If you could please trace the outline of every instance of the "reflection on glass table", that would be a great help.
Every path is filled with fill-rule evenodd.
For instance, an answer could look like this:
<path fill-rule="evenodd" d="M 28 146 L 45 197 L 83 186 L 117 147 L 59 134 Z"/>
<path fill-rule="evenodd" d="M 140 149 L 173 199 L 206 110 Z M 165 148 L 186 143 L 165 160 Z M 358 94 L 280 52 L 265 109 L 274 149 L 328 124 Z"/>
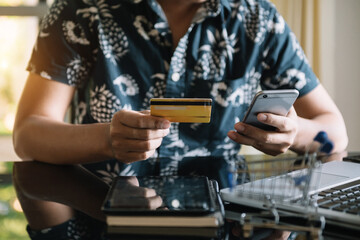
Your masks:
<path fill-rule="evenodd" d="M 32 227 L 40 229 L 57 225 L 67 222 L 67 226 L 77 226 L 84 231 L 75 231 L 74 234 L 80 236 L 81 232 L 95 236 L 99 239 L 106 239 L 110 236 L 106 234 L 108 228 L 105 223 L 105 216 L 101 208 L 110 185 L 78 165 L 64 165 L 60 166 L 56 165 L 46 164 L 34 161 L 35 162 L 20 162 L 15 164 L 14 184 L 18 191 L 18 195 L 28 221 Z M 195 159 L 185 159 L 179 162 L 179 170 L 177 175 L 202 175 L 217 180 L 222 188 L 228 187 L 228 181 L 227 176 L 229 163 L 223 159 L 215 158 L 200 157 Z M 241 239 L 241 228 L 238 223 L 231 221 L 225 221 L 225 225 L 218 231 L 212 233 L 210 239 Z M 168 166 L 174 159 L 152 159 L 141 162 L 144 175 L 160 175 L 162 166 Z M 155 235 L 154 231 L 160 234 L 163 229 L 143 228 L 141 233 L 138 228 L 119 228 L 116 230 L 121 237 L 120 239 L 124 239 L 124 231 L 132 238 L 128 239 L 149 239 L 149 235 Z M 251 239 L 260 239 L 265 236 L 274 232 L 270 229 L 261 230 L 255 229 Z M 330 161 L 341 161 L 343 155 L 335 155 L 323 160 Z M 173 229 L 170 233 L 178 236 L 180 233 Z M 198 161 L 198 167 L 193 167 L 192 161 Z M 243 161 L 240 155 L 236 161 Z M 240 210 L 246 212 L 248 209 L 244 208 Z M 111 239 L 118 239 L 117 237 L 113 235 Z M 193 238 L 196 234 L 190 231 Z M 128 190 L 121 194 L 129 194 Z M 150 198 L 157 195 L 149 194 Z M 301 238 L 302 233 L 300 229 L 299 233 Z M 36 233 L 29 231 L 30 235 Z M 285 225 L 283 230 L 287 230 Z M 147 206 L 151 205 L 148 201 Z M 168 235 L 170 231 L 166 231 Z"/>

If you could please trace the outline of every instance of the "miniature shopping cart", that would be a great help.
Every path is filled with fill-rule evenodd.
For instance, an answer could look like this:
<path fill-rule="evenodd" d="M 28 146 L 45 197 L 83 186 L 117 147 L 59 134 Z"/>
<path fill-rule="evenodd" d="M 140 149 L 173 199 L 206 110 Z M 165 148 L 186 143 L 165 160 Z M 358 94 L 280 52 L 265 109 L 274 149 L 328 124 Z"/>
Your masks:
<path fill-rule="evenodd" d="M 317 213 L 317 206 L 316 199 L 313 195 L 317 188 L 320 181 L 320 174 L 315 174 L 320 171 L 321 165 L 317 153 L 296 157 L 249 160 L 239 163 L 234 162 L 229 165 L 229 182 L 230 188 L 222 190 L 221 194 L 224 201 L 230 203 L 226 216 L 239 222 L 242 227 L 244 237 L 246 238 L 252 235 L 254 228 L 266 228 L 277 229 L 300 232 L 304 232 L 311 239 L 320 239 L 325 223 L 325 219 Z M 332 145 L 326 149 L 324 150 L 332 149 Z M 233 206 L 237 206 L 237 211 Z"/>

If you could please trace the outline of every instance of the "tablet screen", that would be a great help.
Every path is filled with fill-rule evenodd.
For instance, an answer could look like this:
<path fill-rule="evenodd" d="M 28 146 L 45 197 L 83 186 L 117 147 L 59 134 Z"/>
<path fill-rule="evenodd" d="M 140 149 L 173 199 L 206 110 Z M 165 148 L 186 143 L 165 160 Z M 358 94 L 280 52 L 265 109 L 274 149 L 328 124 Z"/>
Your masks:
<path fill-rule="evenodd" d="M 199 215 L 214 212 L 214 205 L 209 188 L 209 182 L 207 177 L 199 176 L 159 176 L 125 177 L 120 176 L 115 178 L 109 194 L 108 195 L 104 210 L 110 213 L 138 215 L 178 215 Z M 152 210 L 147 206 L 144 195 L 144 188 L 154 189 L 161 198 L 163 202 L 161 207 Z"/>

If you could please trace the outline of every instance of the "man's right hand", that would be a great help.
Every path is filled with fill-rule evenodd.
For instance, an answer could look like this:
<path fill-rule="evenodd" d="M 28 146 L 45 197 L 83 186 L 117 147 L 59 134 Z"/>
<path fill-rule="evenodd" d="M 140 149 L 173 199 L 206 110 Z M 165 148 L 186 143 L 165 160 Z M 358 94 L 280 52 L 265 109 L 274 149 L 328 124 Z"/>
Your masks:
<path fill-rule="evenodd" d="M 125 110 L 120 110 L 114 114 L 110 126 L 110 141 L 113 154 L 115 158 L 122 162 L 127 163 L 144 160 L 152 156 L 157 148 L 161 145 L 162 139 L 169 133 L 170 123 L 169 121 L 163 118 L 155 117 L 150 115 L 149 111 L 143 111 L 141 112 Z"/>

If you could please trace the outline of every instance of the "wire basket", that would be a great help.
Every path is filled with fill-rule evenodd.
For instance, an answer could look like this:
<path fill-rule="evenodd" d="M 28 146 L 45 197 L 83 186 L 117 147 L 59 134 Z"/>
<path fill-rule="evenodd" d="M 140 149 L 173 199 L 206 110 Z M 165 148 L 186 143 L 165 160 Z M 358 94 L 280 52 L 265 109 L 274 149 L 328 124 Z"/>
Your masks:
<path fill-rule="evenodd" d="M 312 143 L 308 147 L 304 156 L 289 158 L 280 158 L 239 162 L 233 162 L 228 165 L 229 188 L 222 190 L 222 197 L 237 205 L 242 206 L 251 207 L 251 211 L 247 212 L 243 209 L 229 209 L 225 211 L 225 216 L 237 221 L 243 226 L 244 237 L 250 236 L 254 228 L 259 227 L 294 231 L 305 231 L 310 239 L 322 239 L 322 231 L 325 225 L 325 218 L 318 214 L 317 208 L 316 197 L 312 196 L 316 191 L 319 185 L 320 179 L 321 161 L 318 161 L 318 154 L 330 154 L 333 148 L 333 144 L 325 132 L 320 131 L 314 138 Z"/>
<path fill-rule="evenodd" d="M 229 171 L 232 173 L 235 188 L 232 190 L 235 191 L 239 198 L 251 200 L 251 204 L 255 201 L 266 202 L 270 201 L 274 204 L 298 204 L 303 206 L 307 206 L 313 204 L 310 199 L 309 195 L 318 187 L 320 175 L 313 173 L 321 168 L 321 163 L 317 161 L 315 155 L 309 155 L 300 159 L 298 158 L 282 158 L 250 161 L 246 161 L 245 166 L 232 166 Z"/>
<path fill-rule="evenodd" d="M 317 206 L 316 201 L 310 196 L 318 186 L 320 179 L 320 174 L 315 173 L 321 170 L 321 163 L 317 159 L 316 154 L 307 154 L 302 157 L 282 158 L 259 160 L 240 162 L 230 164 L 229 169 L 232 193 L 237 200 L 238 204 L 260 210 L 251 212 L 243 213 L 232 220 L 238 220 L 243 227 L 243 233 L 244 237 L 250 237 L 254 228 L 268 228 L 304 232 L 308 235 L 308 239 L 322 239 L 321 234 L 325 224 L 325 219 L 316 214 Z"/>

